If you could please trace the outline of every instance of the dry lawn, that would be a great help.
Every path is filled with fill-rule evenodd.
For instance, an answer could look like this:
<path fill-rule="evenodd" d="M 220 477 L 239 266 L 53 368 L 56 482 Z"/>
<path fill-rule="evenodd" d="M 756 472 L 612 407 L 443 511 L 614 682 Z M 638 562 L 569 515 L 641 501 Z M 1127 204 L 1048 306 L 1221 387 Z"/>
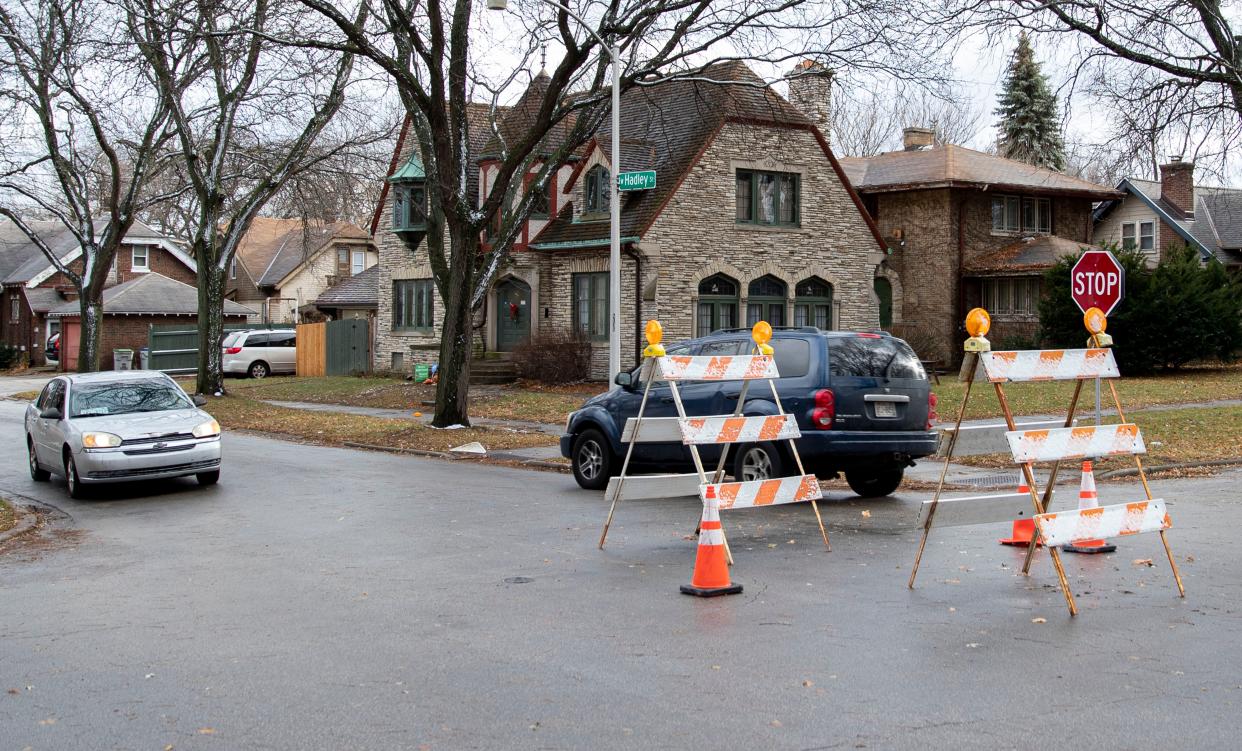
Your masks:
<path fill-rule="evenodd" d="M 5 499 L 0 499 L 0 533 L 6 532 L 14 527 L 17 522 L 17 517 L 16 513 L 9 503 Z"/>
<path fill-rule="evenodd" d="M 328 412 L 315 412 L 275 406 L 234 394 L 229 396 L 210 398 L 206 408 L 227 429 L 255 431 L 318 444 L 339 445 L 350 442 L 400 449 L 442 451 L 477 440 L 489 451 L 555 445 L 557 437 L 535 430 L 523 430 L 499 427 L 441 430 L 416 422 Z"/>

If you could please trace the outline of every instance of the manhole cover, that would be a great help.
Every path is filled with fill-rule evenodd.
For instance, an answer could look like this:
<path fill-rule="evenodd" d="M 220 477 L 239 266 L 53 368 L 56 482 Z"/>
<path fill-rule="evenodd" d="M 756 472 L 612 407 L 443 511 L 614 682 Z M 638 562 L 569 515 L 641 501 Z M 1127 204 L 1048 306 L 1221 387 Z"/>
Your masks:
<path fill-rule="evenodd" d="M 534 581 L 533 577 L 520 576 L 506 577 L 503 581 L 508 584 L 523 584 L 530 583 Z"/>

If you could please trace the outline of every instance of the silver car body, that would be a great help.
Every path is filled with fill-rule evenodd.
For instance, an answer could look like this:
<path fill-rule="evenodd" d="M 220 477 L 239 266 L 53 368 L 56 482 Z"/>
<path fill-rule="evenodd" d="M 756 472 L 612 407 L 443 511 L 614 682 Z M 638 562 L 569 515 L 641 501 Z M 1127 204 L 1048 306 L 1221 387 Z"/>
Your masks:
<path fill-rule="evenodd" d="M 252 366 L 259 362 L 268 368 L 263 375 L 274 373 L 296 373 L 296 331 L 292 329 L 264 329 L 238 332 L 226 336 L 222 354 L 223 372 L 230 374 L 250 374 Z M 229 349 L 239 349 L 237 353 Z"/>
<path fill-rule="evenodd" d="M 219 433 L 197 439 L 193 434 L 194 429 L 214 421 L 210 415 L 197 407 L 176 382 L 158 371 L 116 371 L 58 376 L 49 382 L 38 399 L 26 408 L 25 432 L 34 449 L 38 469 L 61 475 L 67 475 L 66 450 L 72 453 L 81 483 L 87 484 L 176 477 L 218 472 L 221 464 L 221 443 Z M 153 381 L 171 385 L 184 398 L 185 408 L 106 415 L 71 416 L 68 409 L 75 389 L 87 384 L 108 384 Z M 111 433 L 123 439 L 121 445 L 109 448 L 85 448 L 82 435 L 89 432 Z M 42 417 L 43 409 L 58 400 L 61 419 Z M 56 389 L 63 390 L 58 398 Z"/>

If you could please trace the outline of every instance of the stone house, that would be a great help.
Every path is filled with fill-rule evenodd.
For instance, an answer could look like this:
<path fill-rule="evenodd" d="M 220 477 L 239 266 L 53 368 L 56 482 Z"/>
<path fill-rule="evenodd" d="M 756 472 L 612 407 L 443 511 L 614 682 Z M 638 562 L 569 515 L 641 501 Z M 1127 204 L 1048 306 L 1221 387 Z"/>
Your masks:
<path fill-rule="evenodd" d="M 903 150 L 870 157 L 840 159 L 885 240 L 889 251 L 875 275 L 876 295 L 881 301 L 881 326 L 907 338 L 924 358 L 950 363 L 960 360 L 966 311 L 978 305 L 988 309 L 994 321 L 990 338 L 998 347 L 1032 338 L 1038 329 L 1038 302 L 1042 295 L 1042 275 L 1062 255 L 1073 254 L 1093 244 L 1092 203 L 1120 197 L 1119 192 L 1069 175 L 953 145 L 936 145 L 931 129 L 906 128 Z"/>
<path fill-rule="evenodd" d="M 341 281 L 364 271 L 377 263 L 378 254 L 366 229 L 346 222 L 309 224 L 301 219 L 256 217 L 240 243 L 230 270 L 226 297 L 257 311 L 254 322 L 292 324 L 300 322 L 304 314 L 315 310 L 314 302 L 321 294 Z"/>
<path fill-rule="evenodd" d="M 1098 241 L 1136 249 L 1145 254 L 1150 265 L 1154 265 L 1170 245 L 1188 245 L 1196 249 L 1204 260 L 1215 258 L 1228 267 L 1242 268 L 1242 190 L 1193 185 L 1194 164 L 1176 157 L 1160 167 L 1160 182 L 1128 178 L 1122 180 L 1116 188 L 1123 196 L 1099 203 L 1094 214 L 1095 236 Z"/>
<path fill-rule="evenodd" d="M 34 367 L 45 364 L 46 343 L 51 336 L 61 330 L 62 318 L 48 313 L 69 304 L 77 305 L 76 290 L 66 277 L 56 269 L 36 244 L 12 223 L 0 223 L 0 281 L 3 285 L 3 299 L 0 303 L 0 329 L 3 342 L 19 348 Z M 137 220 L 126 235 L 114 260 L 107 284 L 108 289 L 153 274 L 196 285 L 196 266 L 192 258 L 175 241 Z M 80 273 L 83 265 L 82 252 L 74 235 L 58 221 L 38 221 L 28 223 L 64 265 Z M 197 315 L 196 304 L 191 311 Z"/>
<path fill-rule="evenodd" d="M 622 97 L 621 171 L 655 170 L 658 182 L 652 190 L 626 192 L 622 200 L 621 332 L 623 368 L 640 360 L 645 320 L 659 318 L 669 342 L 765 320 L 775 325 L 815 325 L 825 328 L 872 330 L 880 324 L 873 280 L 886 245 L 826 141 L 831 74 L 813 65 L 800 65 L 789 78 L 792 105 L 739 62 L 711 66 L 695 79 L 633 88 Z M 616 170 L 610 163 L 610 126 L 606 124 L 553 175 L 544 204 L 531 219 L 490 293 L 480 331 L 485 348 L 504 353 L 545 332 L 579 331 L 592 342 L 593 378 L 607 378 L 609 228 L 608 204 Z M 441 308 L 424 254 L 402 242 L 390 224 L 376 225 L 381 267 L 376 364 L 380 369 L 437 357 Z M 488 157 L 489 130 L 479 126 L 479 197 L 485 196 L 496 162 Z M 540 73 L 504 119 L 511 126 L 546 89 L 547 73 Z M 402 170 L 417 172 L 417 156 L 410 146 L 395 153 L 390 185 L 398 190 Z M 375 215 L 400 222 L 408 217 L 390 195 Z"/>

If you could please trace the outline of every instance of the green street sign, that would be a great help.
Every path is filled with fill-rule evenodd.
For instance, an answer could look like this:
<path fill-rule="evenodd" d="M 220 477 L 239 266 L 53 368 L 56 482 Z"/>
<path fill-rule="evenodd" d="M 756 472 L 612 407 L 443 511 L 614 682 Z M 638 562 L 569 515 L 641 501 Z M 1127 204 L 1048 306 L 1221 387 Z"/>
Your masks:
<path fill-rule="evenodd" d="M 654 189 L 656 185 L 656 173 L 653 169 L 644 171 L 624 172 L 617 174 L 618 190 L 623 192 Z"/>

